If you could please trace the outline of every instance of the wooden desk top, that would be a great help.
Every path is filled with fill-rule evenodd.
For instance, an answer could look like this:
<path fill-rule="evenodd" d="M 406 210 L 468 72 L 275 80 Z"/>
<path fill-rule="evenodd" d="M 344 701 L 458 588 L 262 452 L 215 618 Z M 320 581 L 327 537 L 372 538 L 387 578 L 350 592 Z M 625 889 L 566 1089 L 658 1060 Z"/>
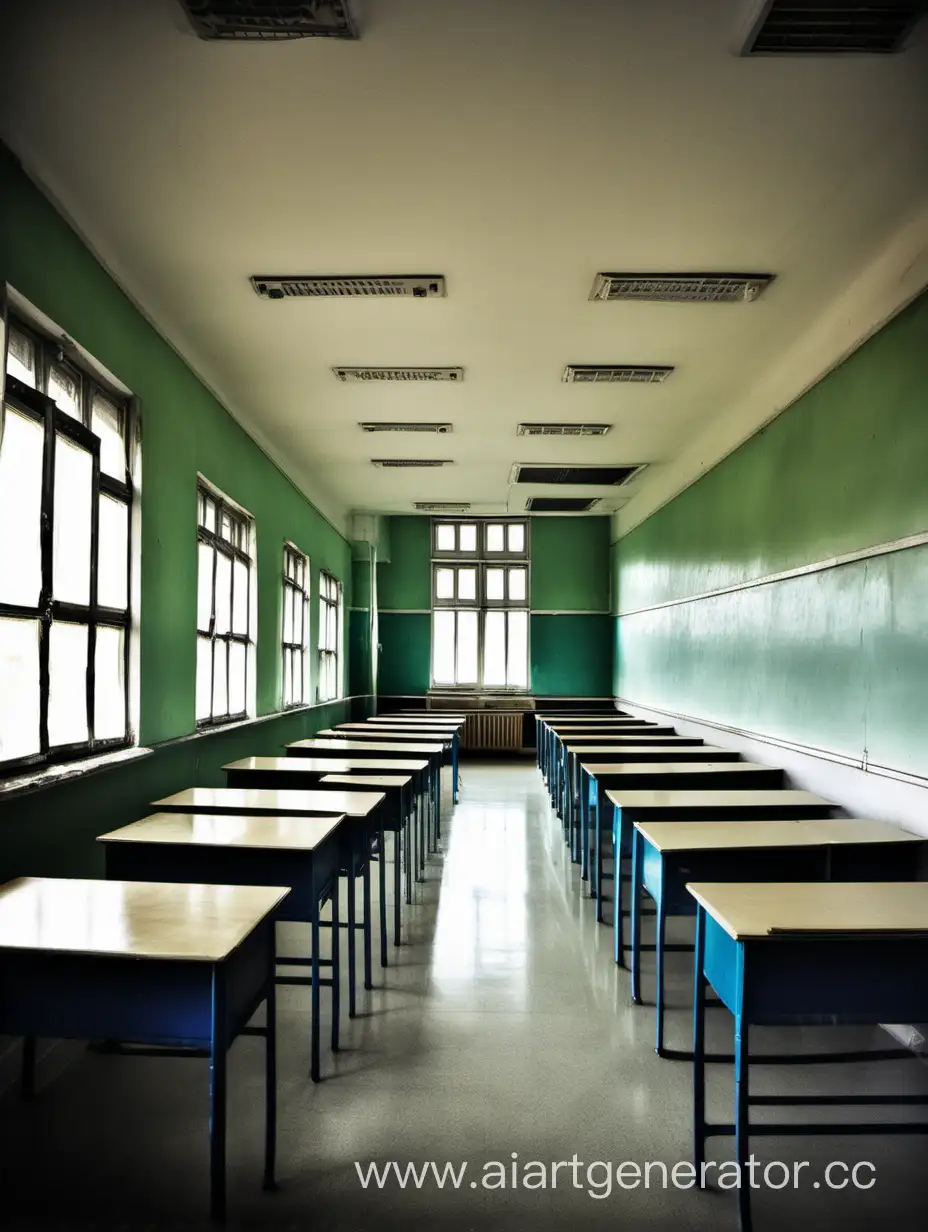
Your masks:
<path fill-rule="evenodd" d="M 367 773 L 384 769 L 392 773 L 400 771 L 421 772 L 428 768 L 428 762 L 423 760 L 358 759 L 349 757 L 340 760 L 284 757 L 248 757 L 222 766 L 224 771 L 287 772 L 297 774 L 347 774 L 357 767 Z"/>
<path fill-rule="evenodd" d="M 638 744 L 672 745 L 679 742 L 680 747 L 702 748 L 702 745 L 693 745 L 689 738 L 670 735 L 649 735 L 646 730 L 621 736 L 588 734 L 562 739 L 562 745 L 570 752 L 575 754 L 604 752 L 614 748 Z"/>
<path fill-rule="evenodd" d="M 345 738 L 325 739 L 310 738 L 285 744 L 285 748 L 291 748 L 338 752 L 383 752 L 400 751 L 413 754 L 417 753 L 436 755 L 443 753 L 445 747 L 440 743 L 370 742 L 353 740 Z"/>
<path fill-rule="evenodd" d="M 383 793 L 346 792 L 310 790 L 253 789 L 192 787 L 153 802 L 153 807 L 166 811 L 191 813 L 213 811 L 229 814 L 248 812 L 285 815 L 296 817 L 344 814 L 353 817 L 368 816 L 385 798 Z"/>
<path fill-rule="evenodd" d="M 779 847 L 812 847 L 860 843 L 871 844 L 928 841 L 924 836 L 908 832 L 891 823 L 861 819 L 842 819 L 797 819 L 783 820 L 636 822 L 636 827 L 659 852 Z"/>
<path fill-rule="evenodd" d="M 631 745 L 614 748 L 610 747 L 604 751 L 627 754 L 632 761 L 635 753 L 661 754 L 665 753 L 671 756 L 684 752 L 691 761 L 682 764 L 700 764 L 703 758 L 711 760 L 721 753 L 727 753 L 731 751 L 713 746 L 667 746 L 662 741 L 653 745 L 635 743 Z M 621 771 L 628 762 L 606 763 L 585 763 L 581 762 L 581 768 L 594 777 L 604 776 Z M 580 750 L 572 749 L 576 755 Z M 659 765 L 663 763 L 653 763 Z"/>
<path fill-rule="evenodd" d="M 254 816 L 184 813 L 157 813 L 139 821 L 99 836 L 97 842 L 152 843 L 312 851 L 334 832 L 344 819 L 344 815 L 320 817 Z"/>
<path fill-rule="evenodd" d="M 928 933 L 928 882 L 899 882 L 741 883 L 703 883 L 687 885 L 690 892 L 734 939 L 763 938 L 784 934 Z"/>
<path fill-rule="evenodd" d="M 371 728 L 363 723 L 346 728 L 324 729 L 318 733 L 319 737 L 367 742 L 376 741 L 388 742 L 392 744 L 404 744 L 418 740 L 428 740 L 432 742 L 441 742 L 442 746 L 450 744 L 453 738 L 453 733 L 420 730 L 415 732 L 399 729 L 395 731 L 388 728 Z"/>
<path fill-rule="evenodd" d="M 616 807 L 659 810 L 663 808 L 700 808 L 739 809 L 754 807 L 787 807 L 832 806 L 830 802 L 806 791 L 782 789 L 714 790 L 638 790 L 608 789 L 606 795 Z"/>
<path fill-rule="evenodd" d="M 408 716 L 376 716 L 370 716 L 365 720 L 368 724 L 387 725 L 399 727 L 407 726 L 432 727 L 455 729 L 462 727 L 466 721 L 462 719 L 444 719 Z"/>
<path fill-rule="evenodd" d="M 447 721 L 452 720 L 463 723 L 467 720 L 468 715 L 441 711 L 411 711 L 407 712 L 391 712 L 387 714 L 380 714 L 375 717 L 383 719 L 402 719 L 414 718 L 433 719 L 437 721 Z"/>
<path fill-rule="evenodd" d="M 553 732 L 576 730 L 615 728 L 650 726 L 658 725 L 652 721 L 623 718 L 619 719 L 587 717 L 583 719 L 567 720 L 547 720 L 547 725 Z"/>
<path fill-rule="evenodd" d="M 776 768 L 740 761 L 713 761 L 710 756 L 703 761 L 699 760 L 694 761 L 648 762 L 637 763 L 633 762 L 619 763 L 613 767 L 611 774 L 617 777 L 626 776 L 716 774 L 748 772 L 768 772 L 772 774 L 781 773 Z M 594 765 L 591 770 L 603 769 Z"/>
<path fill-rule="evenodd" d="M 171 959 L 210 962 L 221 960 L 234 950 L 289 893 L 289 887 L 258 887 L 39 878 L 21 878 L 0 887 L 0 948 L 143 959 Z"/>
<path fill-rule="evenodd" d="M 351 775 L 332 773 L 324 776 L 320 779 L 320 783 L 329 784 L 348 785 L 355 784 L 362 786 L 384 790 L 389 788 L 398 789 L 408 786 L 412 781 L 412 777 L 408 775 L 379 774 L 375 775 Z"/>

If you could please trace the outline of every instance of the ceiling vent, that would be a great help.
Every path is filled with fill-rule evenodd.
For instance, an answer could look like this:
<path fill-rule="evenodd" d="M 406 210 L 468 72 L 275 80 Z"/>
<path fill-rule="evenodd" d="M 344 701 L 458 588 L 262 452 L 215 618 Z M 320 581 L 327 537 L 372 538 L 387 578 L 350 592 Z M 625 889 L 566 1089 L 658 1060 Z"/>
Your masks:
<path fill-rule="evenodd" d="M 563 380 L 569 383 L 662 383 L 674 370 L 673 366 L 658 365 L 578 365 L 568 364 L 564 370 Z"/>
<path fill-rule="evenodd" d="M 422 512 L 445 513 L 464 513 L 471 509 L 471 502 L 441 502 L 419 501 L 413 503 L 414 508 Z"/>
<path fill-rule="evenodd" d="M 448 422 L 421 422 L 382 421 L 378 422 L 361 422 L 358 426 L 365 432 L 413 432 L 446 434 L 452 432 L 452 424 Z"/>
<path fill-rule="evenodd" d="M 609 432 L 611 425 L 600 423 L 522 423 L 517 426 L 517 435 L 524 436 L 603 436 Z"/>
<path fill-rule="evenodd" d="M 577 486 L 620 486 L 625 484 L 636 474 L 644 469 L 643 465 L 600 465 L 596 464 L 560 466 L 515 464 L 510 475 L 510 483 L 537 484 L 551 484 Z"/>
<path fill-rule="evenodd" d="M 743 55 L 815 56 L 851 54 L 889 54 L 901 51 L 909 35 L 928 7 L 923 0 L 762 0 L 742 50 Z"/>
<path fill-rule="evenodd" d="M 589 298 L 596 301 L 713 302 L 753 302 L 774 279 L 772 274 L 700 273 L 651 274 L 642 273 L 598 273 L 595 278 Z"/>
<path fill-rule="evenodd" d="M 448 459 L 371 459 L 373 466 L 384 468 L 432 468 L 453 465 L 453 461 Z"/>
<path fill-rule="evenodd" d="M 396 367 L 380 368 L 334 367 L 332 371 L 340 381 L 347 383 L 370 383 L 386 381 L 419 382 L 430 382 L 439 381 L 462 382 L 464 375 L 463 367 L 419 368 Z"/>
<path fill-rule="evenodd" d="M 526 511 L 537 513 L 549 512 L 556 513 L 577 513 L 586 512 L 593 508 L 598 502 L 599 498 L 541 497 L 530 497 L 526 502 Z"/>
<path fill-rule="evenodd" d="M 434 275 L 376 276 L 329 276 L 295 275 L 263 276 L 251 276 L 250 281 L 257 295 L 265 300 L 279 300 L 291 298 L 375 297 L 380 296 L 426 298 L 444 297 L 446 293 L 445 277 Z"/>
<path fill-rule="evenodd" d="M 210 40 L 253 40 L 268 41 L 315 37 L 355 39 L 358 34 L 349 9 L 348 0 L 305 0 L 299 3 L 282 3 L 271 0 L 180 0 L 199 38 Z"/>

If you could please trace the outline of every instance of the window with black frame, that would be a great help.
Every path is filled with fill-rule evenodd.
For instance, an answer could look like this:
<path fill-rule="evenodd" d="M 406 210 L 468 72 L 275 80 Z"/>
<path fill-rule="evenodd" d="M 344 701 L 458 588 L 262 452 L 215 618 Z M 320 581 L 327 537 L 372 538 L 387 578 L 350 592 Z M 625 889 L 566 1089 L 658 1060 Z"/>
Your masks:
<path fill-rule="evenodd" d="M 341 694 L 340 665 L 340 648 L 342 612 L 342 584 L 333 576 L 323 571 L 320 575 L 320 593 L 319 652 L 318 701 L 336 700 Z"/>
<path fill-rule="evenodd" d="M 283 577 L 282 652 L 283 704 L 285 708 L 308 704 L 309 692 L 309 665 L 308 658 L 309 636 L 309 611 L 310 563 L 308 557 L 290 543 L 284 545 Z"/>
<path fill-rule="evenodd" d="M 130 399 L 107 386 L 72 344 L 50 338 L 11 314 L 7 324 L 4 397 L 0 415 L 0 679 L 4 684 L 0 715 L 0 772 L 89 756 L 132 744 L 129 704 L 131 513 L 133 498 L 130 459 L 132 416 Z"/>
<path fill-rule="evenodd" d="M 254 641 L 252 608 L 253 524 L 250 516 L 214 489 L 201 482 L 198 486 L 198 567 L 196 717 L 198 727 L 207 727 L 248 717 L 249 673 L 254 669 L 250 659 Z"/>

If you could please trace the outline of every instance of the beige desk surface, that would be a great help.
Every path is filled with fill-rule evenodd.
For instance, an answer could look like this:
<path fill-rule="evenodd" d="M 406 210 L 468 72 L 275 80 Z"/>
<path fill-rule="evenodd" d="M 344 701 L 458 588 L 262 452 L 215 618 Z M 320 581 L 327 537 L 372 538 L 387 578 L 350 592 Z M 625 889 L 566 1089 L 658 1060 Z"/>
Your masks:
<path fill-rule="evenodd" d="M 719 753 L 726 753 L 730 751 L 713 746 L 668 746 L 661 742 L 655 745 L 641 744 L 637 743 L 616 748 L 606 748 L 607 752 L 618 752 L 633 757 L 636 752 L 654 754 L 665 753 L 670 756 L 679 753 L 683 753 L 692 758 L 692 762 L 682 764 L 701 764 L 702 759 L 711 760 Z M 629 762 L 607 763 L 585 763 L 581 761 L 581 768 L 594 777 L 621 772 Z M 577 749 L 570 749 L 575 754 L 579 753 Z M 728 765 L 737 764 L 729 761 Z M 663 763 L 653 763 L 659 766 Z"/>
<path fill-rule="evenodd" d="M 139 821 L 99 836 L 97 842 L 152 843 L 312 851 L 336 830 L 344 819 L 344 814 L 325 817 L 252 816 L 184 813 L 157 813 Z"/>
<path fill-rule="evenodd" d="M 467 715 L 463 714 L 440 711 L 411 711 L 409 712 L 391 712 L 387 714 L 377 714 L 377 718 L 403 719 L 416 718 L 432 719 L 439 721 L 452 720 L 462 722 L 466 721 Z"/>
<path fill-rule="evenodd" d="M 384 770 L 392 773 L 401 771 L 420 772 L 428 768 L 428 762 L 423 760 L 358 759 L 349 757 L 340 760 L 284 757 L 247 757 L 222 766 L 222 770 L 286 772 L 305 775 L 323 772 L 327 774 L 347 774 L 356 768 L 368 773 Z"/>
<path fill-rule="evenodd" d="M 465 720 L 454 719 L 446 720 L 405 717 L 370 716 L 364 722 L 369 725 L 386 726 L 393 728 L 418 727 L 446 729 L 454 731 L 465 725 Z"/>
<path fill-rule="evenodd" d="M 734 773 L 768 771 L 772 774 L 779 772 L 775 768 L 747 762 L 718 762 L 708 758 L 704 761 L 681 762 L 677 761 L 667 762 L 619 763 L 612 772 L 616 776 L 678 775 Z"/>
<path fill-rule="evenodd" d="M 421 743 L 385 742 L 381 743 L 351 740 L 346 738 L 324 739 L 309 738 L 286 744 L 285 748 L 293 748 L 313 750 L 326 750 L 336 752 L 369 752 L 380 751 L 387 752 L 399 750 L 412 754 L 441 754 L 445 747 L 440 743 Z"/>
<path fill-rule="evenodd" d="M 370 735 L 379 740 L 400 742 L 418 739 L 426 739 L 451 743 L 454 737 L 455 732 L 445 729 L 393 727 L 389 725 L 376 726 L 365 723 L 355 723 L 351 724 L 339 724 L 335 729 L 323 729 L 319 734 L 324 737 L 330 735 L 340 738 L 354 738 L 359 739 L 364 735 Z"/>
<path fill-rule="evenodd" d="M 650 734 L 646 731 L 637 731 L 626 735 L 616 736 L 601 734 L 584 734 L 561 739 L 562 746 L 573 754 L 588 752 L 608 751 L 610 747 L 614 748 L 637 744 L 645 744 L 666 745 L 681 741 L 681 747 L 701 748 L 704 746 L 685 743 L 688 738 L 670 735 Z"/>
<path fill-rule="evenodd" d="M 928 841 L 926 837 L 906 831 L 891 823 L 861 819 L 801 819 L 781 820 L 636 822 L 635 826 L 658 851 L 731 849 L 852 844 L 871 844 Z"/>
<path fill-rule="evenodd" d="M 289 893 L 289 888 L 35 878 L 21 878 L 0 887 L 0 948 L 119 957 L 216 961 L 230 954 Z"/>
<path fill-rule="evenodd" d="M 621 728 L 631 726 L 655 726 L 656 724 L 652 721 L 629 718 L 618 719 L 588 717 L 583 719 L 569 720 L 547 720 L 547 726 L 554 732 L 591 728 Z"/>
<path fill-rule="evenodd" d="M 813 806 L 832 805 L 827 801 L 807 791 L 781 789 L 727 790 L 638 790 L 608 789 L 606 795 L 616 807 L 660 809 L 684 807 L 701 808 L 738 808 L 784 806 Z"/>
<path fill-rule="evenodd" d="M 686 888 L 734 939 L 762 938 L 785 933 L 805 933 L 928 932 L 928 882 L 902 882 L 732 883 L 692 883 Z"/>
<path fill-rule="evenodd" d="M 408 775 L 392 775 L 388 774 L 366 775 L 350 775 L 333 773 L 326 775 L 320 779 L 320 784 L 357 785 L 380 789 L 405 787 L 411 784 L 412 778 Z"/>
<path fill-rule="evenodd" d="M 221 808 L 224 813 L 234 814 L 243 809 L 294 816 L 344 814 L 354 817 L 368 816 L 385 798 L 384 793 L 366 792 L 344 792 L 324 790 L 290 790 L 192 787 L 151 803 L 155 808 L 194 813 L 203 808 Z"/>

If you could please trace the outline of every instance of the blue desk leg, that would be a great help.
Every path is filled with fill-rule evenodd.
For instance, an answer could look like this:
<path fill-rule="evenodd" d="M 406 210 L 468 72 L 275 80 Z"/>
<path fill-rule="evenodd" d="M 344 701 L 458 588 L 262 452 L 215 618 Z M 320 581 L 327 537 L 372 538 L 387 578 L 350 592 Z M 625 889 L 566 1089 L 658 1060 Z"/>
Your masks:
<path fill-rule="evenodd" d="M 394 872 L 394 946 L 400 946 L 401 937 L 402 866 L 401 862 L 402 838 L 406 813 L 406 791 L 403 787 L 400 792 L 399 807 L 399 814 L 396 820 L 396 828 L 392 833 L 392 852 Z"/>
<path fill-rule="evenodd" d="M 333 1052 L 338 1052 L 340 1044 L 340 922 L 339 879 L 336 873 L 331 894 L 331 914 L 332 918 L 331 941 L 331 1047 Z"/>
<path fill-rule="evenodd" d="M 372 972 L 372 935 L 370 857 L 364 859 L 362 875 L 363 893 L 363 947 L 364 969 L 364 989 L 369 990 L 373 989 Z"/>
<path fill-rule="evenodd" d="M 581 880 L 586 882 L 590 880 L 589 857 L 589 802 L 585 782 L 585 773 L 578 765 L 577 772 L 579 778 L 578 801 L 581 850 Z"/>
<path fill-rule="evenodd" d="M 632 871 L 630 912 L 631 930 L 631 997 L 634 1004 L 641 1004 L 641 884 L 643 853 L 643 841 L 640 831 L 634 829 L 633 836 Z"/>
<path fill-rule="evenodd" d="M 452 741 L 452 762 L 453 784 L 453 803 L 457 805 L 459 797 L 459 752 L 460 734 L 456 732 Z"/>
<path fill-rule="evenodd" d="M 218 1222 L 224 1220 L 226 1211 L 225 1173 L 226 1167 L 227 1064 L 227 1022 L 225 972 L 221 963 L 214 963 L 212 970 L 211 1023 L 210 1038 L 210 1111 L 209 1124 L 210 1146 L 210 1217 Z"/>
<path fill-rule="evenodd" d="M 623 840 L 623 811 L 613 806 L 612 835 L 613 875 L 613 891 L 612 896 L 615 963 L 624 967 L 624 937 L 622 861 Z"/>
<path fill-rule="evenodd" d="M 665 963 L 666 943 L 665 945 L 666 922 L 665 896 L 662 892 L 656 905 L 655 935 L 656 981 L 655 1015 L 656 1029 L 655 1048 L 658 1055 L 662 1057 L 668 1055 L 664 1049 Z"/>
<path fill-rule="evenodd" d="M 265 1044 L 266 1049 L 265 1080 L 265 1152 L 263 1186 L 265 1190 L 276 1190 L 276 1132 L 277 1110 L 276 1065 L 276 957 L 275 929 L 272 923 L 268 929 L 269 943 L 269 977 L 267 982 Z M 333 999 L 336 995 L 337 983 L 333 989 Z M 333 930 L 333 934 L 337 939 L 337 930 Z"/>
<path fill-rule="evenodd" d="M 355 851 L 352 847 L 348 868 L 348 875 L 346 879 L 347 901 L 348 980 L 348 1017 L 353 1019 L 356 1015 L 356 887 L 355 880 L 357 864 Z"/>
<path fill-rule="evenodd" d="M 320 948 L 321 942 L 319 912 L 319 903 L 321 888 L 317 883 L 314 871 L 312 882 L 311 957 L 311 1065 L 310 1074 L 312 1082 L 319 1082 L 321 1077 L 320 1056 Z M 337 930 L 337 926 L 333 917 L 333 935 Z"/>
<path fill-rule="evenodd" d="M 386 835 L 382 818 L 378 833 L 379 851 L 379 885 L 380 899 L 379 910 L 380 932 L 380 958 L 382 967 L 387 967 L 388 961 L 387 942 L 388 944 L 386 876 Z"/>
<path fill-rule="evenodd" d="M 741 1232 L 751 1232 L 750 1186 L 746 1178 L 746 1169 L 749 1153 L 749 1025 L 740 1009 L 735 1019 L 735 1160 L 739 1164 L 742 1183 L 738 1190 Z"/>
<path fill-rule="evenodd" d="M 440 759 L 435 769 L 434 806 L 435 810 L 434 815 L 434 832 L 433 851 L 437 851 L 441 833 L 441 764 Z"/>
<path fill-rule="evenodd" d="M 602 834 L 602 824 L 604 805 L 604 798 L 595 780 L 591 780 L 591 791 L 596 790 L 595 827 L 594 838 L 595 881 L 594 890 L 596 901 L 596 922 L 604 923 L 603 906 Z"/>
<path fill-rule="evenodd" d="M 697 1173 L 697 1186 L 702 1187 L 702 1168 L 705 1158 L 706 1131 L 705 1112 L 705 1019 L 706 1007 L 704 967 L 705 951 L 705 912 L 703 906 L 697 905 L 694 957 L 693 1004 L 693 1163 Z"/>

